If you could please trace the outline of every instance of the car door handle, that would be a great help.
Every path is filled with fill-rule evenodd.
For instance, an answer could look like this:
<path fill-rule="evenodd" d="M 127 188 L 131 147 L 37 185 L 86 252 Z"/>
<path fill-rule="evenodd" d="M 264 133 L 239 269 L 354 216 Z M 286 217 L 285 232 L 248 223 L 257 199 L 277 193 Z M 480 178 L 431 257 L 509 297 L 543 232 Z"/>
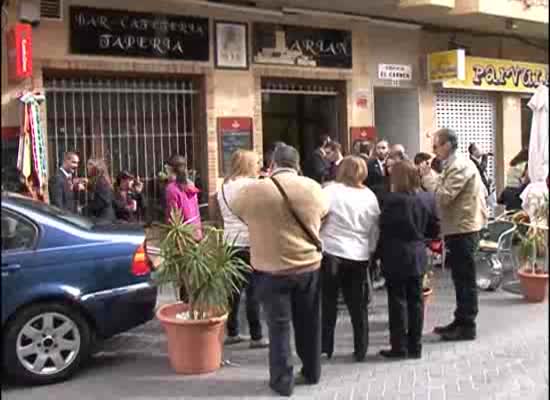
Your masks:
<path fill-rule="evenodd" d="M 7 273 L 16 271 L 20 269 L 22 265 L 18 264 L 2 264 L 2 269 L 1 267 L 2 273 L 6 272 Z"/>

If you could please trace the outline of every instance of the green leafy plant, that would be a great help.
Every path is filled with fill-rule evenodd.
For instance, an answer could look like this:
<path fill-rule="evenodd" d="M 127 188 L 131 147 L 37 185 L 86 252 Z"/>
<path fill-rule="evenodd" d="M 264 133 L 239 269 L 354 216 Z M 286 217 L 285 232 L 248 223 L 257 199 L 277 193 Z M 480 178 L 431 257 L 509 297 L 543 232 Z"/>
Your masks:
<path fill-rule="evenodd" d="M 520 211 L 513 215 L 512 220 L 518 225 L 517 236 L 519 239 L 519 254 L 522 261 L 529 263 L 533 274 L 545 272 L 543 267 L 537 261 L 546 256 L 548 249 L 548 220 L 549 200 L 547 194 L 538 199 L 531 199 L 531 203 L 530 212 Z"/>
<path fill-rule="evenodd" d="M 423 289 L 431 289 L 431 280 L 433 276 L 433 272 L 430 268 L 429 270 L 425 272 L 422 278 L 422 285 Z"/>
<path fill-rule="evenodd" d="M 203 226 L 203 238 L 197 242 L 195 238 L 195 226 L 185 223 L 179 210 L 173 209 L 168 224 L 158 225 L 160 240 L 160 263 L 157 269 L 152 274 L 153 280 L 157 285 L 172 284 L 179 298 L 180 288 L 184 291 L 187 298 L 179 300 L 185 300 L 189 307 L 187 319 L 198 320 L 221 315 L 227 312 L 231 296 L 240 288 L 245 281 L 245 273 L 250 270 L 250 266 L 237 257 L 235 248 L 223 239 L 223 230 L 210 226 Z"/>

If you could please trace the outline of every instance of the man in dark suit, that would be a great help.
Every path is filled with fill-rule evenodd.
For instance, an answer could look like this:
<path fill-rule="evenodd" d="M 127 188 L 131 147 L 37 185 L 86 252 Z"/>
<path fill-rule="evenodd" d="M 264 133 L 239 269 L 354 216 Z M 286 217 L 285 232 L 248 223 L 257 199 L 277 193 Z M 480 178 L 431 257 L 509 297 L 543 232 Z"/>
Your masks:
<path fill-rule="evenodd" d="M 370 160 L 367 164 L 368 170 L 368 175 L 366 184 L 376 195 L 379 198 L 382 193 L 385 189 L 386 174 L 384 165 L 389 152 L 389 143 L 385 140 L 381 140 L 376 144 L 375 151 L 375 157 Z"/>
<path fill-rule="evenodd" d="M 79 158 L 77 154 L 73 152 L 67 152 L 64 156 L 63 164 L 51 178 L 49 182 L 49 194 L 50 204 L 62 209 L 74 212 L 76 212 L 77 208 L 75 195 L 75 191 L 82 189 L 83 181 L 77 180 L 74 176 L 79 164 Z"/>
<path fill-rule="evenodd" d="M 332 141 L 329 135 L 324 134 L 319 137 L 319 144 L 311 156 L 306 162 L 304 166 L 304 175 L 322 184 L 328 176 L 330 167 L 330 161 L 327 160 L 326 155 L 326 146 Z"/>
<path fill-rule="evenodd" d="M 474 143 L 470 143 L 468 150 L 472 161 L 476 166 L 480 174 L 483 184 L 487 190 L 487 194 L 491 194 L 491 180 L 488 176 L 487 172 L 488 162 L 488 157 L 493 156 L 493 153 L 482 153 L 478 146 Z"/>

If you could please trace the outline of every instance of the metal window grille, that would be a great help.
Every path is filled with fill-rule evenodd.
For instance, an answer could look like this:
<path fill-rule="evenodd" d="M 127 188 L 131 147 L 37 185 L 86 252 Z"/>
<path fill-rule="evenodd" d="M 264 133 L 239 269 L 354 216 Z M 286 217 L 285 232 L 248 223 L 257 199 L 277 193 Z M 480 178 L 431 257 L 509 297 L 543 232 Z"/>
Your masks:
<path fill-rule="evenodd" d="M 263 94 L 295 94 L 329 96 L 337 96 L 339 92 L 337 85 L 331 82 L 321 81 L 309 81 L 281 79 L 266 79 L 262 81 L 262 85 L 261 90 Z"/>
<path fill-rule="evenodd" d="M 194 144 L 195 105 L 194 98 L 198 92 L 190 80 L 92 78 L 52 78 L 46 77 L 44 81 L 47 109 L 47 124 L 51 166 L 50 175 L 61 165 L 65 151 L 76 151 L 81 157 L 80 176 L 86 176 L 86 160 L 90 158 L 104 158 L 113 177 L 124 169 L 140 177 L 144 184 L 144 192 L 150 203 L 159 205 L 159 173 L 170 156 L 175 153 L 187 156 L 189 169 L 194 169 L 198 159 Z"/>
<path fill-rule="evenodd" d="M 482 152 L 491 152 L 495 153 L 496 139 L 496 99 L 491 93 L 460 90 L 438 90 L 436 96 L 436 116 L 437 126 L 441 128 L 448 128 L 454 130 L 459 136 L 459 152 L 466 156 L 469 156 L 468 149 L 469 144 L 473 142 L 477 144 Z M 490 157 L 488 161 L 487 174 L 495 183 L 495 171 L 494 158 Z M 492 207 L 490 211 L 492 216 L 494 211 Z"/>

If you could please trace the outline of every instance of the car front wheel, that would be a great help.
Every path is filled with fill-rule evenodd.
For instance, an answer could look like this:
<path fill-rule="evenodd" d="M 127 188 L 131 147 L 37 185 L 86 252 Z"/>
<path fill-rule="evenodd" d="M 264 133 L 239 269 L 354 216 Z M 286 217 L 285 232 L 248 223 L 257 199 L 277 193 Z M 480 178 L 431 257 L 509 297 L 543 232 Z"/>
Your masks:
<path fill-rule="evenodd" d="M 68 378 L 77 370 L 81 363 L 89 355 L 91 334 L 88 324 L 77 311 L 64 304 L 56 303 L 41 303 L 27 307 L 18 313 L 5 332 L 4 341 L 4 369 L 17 380 L 33 384 L 47 384 L 60 381 Z"/>

